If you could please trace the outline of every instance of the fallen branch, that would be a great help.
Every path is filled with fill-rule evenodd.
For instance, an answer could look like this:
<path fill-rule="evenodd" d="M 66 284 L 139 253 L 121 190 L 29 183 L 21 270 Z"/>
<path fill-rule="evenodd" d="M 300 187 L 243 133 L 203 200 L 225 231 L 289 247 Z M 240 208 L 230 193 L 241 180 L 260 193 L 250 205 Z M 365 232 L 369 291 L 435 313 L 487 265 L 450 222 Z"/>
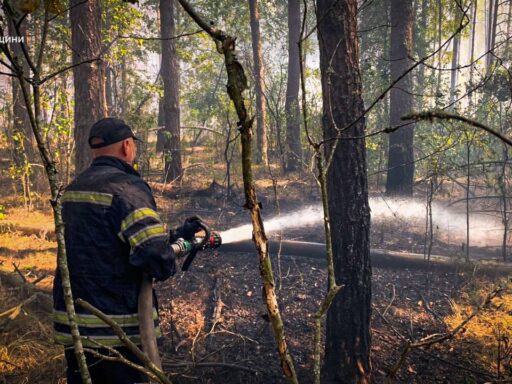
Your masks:
<path fill-rule="evenodd" d="M 7 310 L 2 313 L 0 313 L 0 318 L 4 317 L 5 316 L 9 316 L 9 319 L 14 319 L 18 315 L 22 308 L 24 306 L 30 303 L 35 300 L 35 298 L 39 295 L 36 293 L 31 296 L 19 304 Z"/>
<path fill-rule="evenodd" d="M 430 306 L 427 298 L 420 292 L 419 294 L 422 301 L 422 303 L 426 311 L 433 316 L 436 320 L 441 321 L 442 321 L 442 319 Z"/>
<path fill-rule="evenodd" d="M 392 297 L 389 303 L 382 314 L 382 317 L 385 317 L 392 304 L 393 304 L 396 297 L 396 291 L 395 286 L 396 285 L 392 284 Z"/>
<path fill-rule="evenodd" d="M 456 327 L 451 332 L 433 334 L 420 339 L 416 341 L 407 340 L 405 344 L 398 360 L 392 368 L 391 368 L 386 376 L 386 383 L 391 383 L 392 379 L 396 377 L 396 375 L 403 364 L 407 356 L 413 349 L 431 346 L 453 338 L 459 333 L 465 331 L 466 324 L 470 321 L 486 307 L 487 307 L 496 296 L 504 290 L 499 286 L 490 292 L 479 306 L 474 309 L 472 313 L 468 316 Z"/>
<path fill-rule="evenodd" d="M 249 372 L 256 374 L 260 374 L 260 371 L 254 369 L 249 367 L 237 364 L 217 362 L 204 362 L 200 363 L 186 362 L 181 363 L 168 363 L 164 364 L 165 367 L 172 368 L 177 368 L 181 367 L 194 368 L 198 367 L 207 368 L 218 367 L 234 369 Z"/>
<path fill-rule="evenodd" d="M 222 278 L 217 278 L 215 281 L 215 285 L 213 290 L 214 300 L 214 308 L 211 323 L 212 321 L 212 326 L 210 330 L 210 334 L 214 330 L 215 326 L 220 322 L 222 322 L 222 310 L 225 305 L 222 300 L 221 291 Z"/>
<path fill-rule="evenodd" d="M 24 283 L 27 283 L 27 280 L 25 275 L 19 270 L 18 265 L 17 265 L 13 262 L 12 264 L 14 268 L 15 272 L 17 272 L 22 279 Z"/>

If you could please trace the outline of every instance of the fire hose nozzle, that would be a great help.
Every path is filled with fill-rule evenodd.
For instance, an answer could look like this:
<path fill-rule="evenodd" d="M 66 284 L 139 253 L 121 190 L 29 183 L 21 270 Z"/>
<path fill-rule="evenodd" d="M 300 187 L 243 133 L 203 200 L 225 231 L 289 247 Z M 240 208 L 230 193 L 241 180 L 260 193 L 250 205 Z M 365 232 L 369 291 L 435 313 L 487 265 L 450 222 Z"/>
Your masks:
<path fill-rule="evenodd" d="M 219 233 L 217 232 L 212 231 L 210 234 L 210 236 L 205 246 L 205 249 L 214 249 L 219 248 L 222 244 L 222 239 Z"/>

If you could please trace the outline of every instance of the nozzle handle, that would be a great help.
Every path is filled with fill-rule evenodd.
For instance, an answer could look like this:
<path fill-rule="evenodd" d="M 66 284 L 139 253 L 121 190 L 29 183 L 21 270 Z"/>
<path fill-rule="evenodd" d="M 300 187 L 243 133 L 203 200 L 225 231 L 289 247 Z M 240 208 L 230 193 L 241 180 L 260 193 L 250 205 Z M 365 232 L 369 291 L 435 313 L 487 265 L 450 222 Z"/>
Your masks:
<path fill-rule="evenodd" d="M 183 263 L 181 270 L 183 271 L 187 271 L 192 263 L 197 254 L 197 252 L 205 247 L 210 237 L 210 230 L 208 226 L 201 221 L 199 224 L 199 228 L 205 232 L 205 235 L 201 242 L 194 244 L 193 248 Z"/>

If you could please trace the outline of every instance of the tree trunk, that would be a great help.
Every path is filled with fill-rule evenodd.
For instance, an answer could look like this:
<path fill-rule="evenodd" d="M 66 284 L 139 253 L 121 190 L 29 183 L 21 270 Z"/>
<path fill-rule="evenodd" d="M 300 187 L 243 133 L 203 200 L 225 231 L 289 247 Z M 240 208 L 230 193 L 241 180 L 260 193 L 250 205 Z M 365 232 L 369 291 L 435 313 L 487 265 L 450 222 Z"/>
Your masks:
<path fill-rule="evenodd" d="M 494 13 L 493 11 L 494 7 L 494 0 L 487 0 L 486 2 L 487 8 L 484 10 L 487 11 L 486 18 L 486 24 L 485 22 L 486 28 L 486 51 L 492 50 L 492 41 Z M 488 70 L 490 66 L 491 62 L 491 54 L 487 54 L 486 59 L 486 70 Z"/>
<path fill-rule="evenodd" d="M 98 0 L 90 0 L 86 2 L 79 0 L 70 0 L 70 15 L 72 42 L 72 63 L 77 66 L 73 68 L 74 82 L 74 114 L 75 128 L 74 132 L 75 146 L 75 173 L 79 173 L 88 167 L 91 160 L 91 155 L 88 143 L 89 132 L 92 125 L 98 120 L 106 116 L 107 111 L 103 62 L 100 60 L 89 63 L 81 62 L 99 57 L 101 50 L 101 15 L 100 4 Z"/>
<path fill-rule="evenodd" d="M 34 162 L 34 152 L 33 135 L 27 110 L 23 97 L 21 88 L 19 82 L 13 78 L 12 81 L 12 95 L 13 117 L 13 160 L 17 167 L 21 168 L 27 166 L 27 162 Z M 16 57 L 22 58 L 23 54 L 20 43 L 11 43 L 10 48 Z M 29 67 L 25 60 L 20 60 L 23 70 L 24 76 L 31 76 Z M 20 33 L 26 42 L 27 36 L 27 32 L 26 23 L 20 25 Z M 16 32 L 12 22 L 9 22 L 9 30 L 10 36 L 16 36 Z"/>
<path fill-rule="evenodd" d="M 421 0 L 421 15 L 420 20 L 419 27 L 415 36 L 416 40 L 414 42 L 416 46 L 416 50 L 417 56 L 421 58 L 425 57 L 427 50 L 428 42 L 425 33 L 427 29 L 427 23 L 428 9 L 430 4 L 428 0 Z M 423 103 L 425 88 L 425 67 L 426 66 L 422 65 L 418 68 L 417 87 L 416 87 L 418 96 L 416 100 L 416 105 L 418 110 L 423 110 Z"/>
<path fill-rule="evenodd" d="M 494 0 L 494 4 L 492 8 L 492 15 L 490 33 L 489 39 L 490 43 L 489 50 L 493 50 L 494 55 L 497 52 L 494 52 L 494 48 L 495 44 L 498 20 L 499 4 L 499 0 Z M 489 68 L 494 64 L 495 56 L 492 54 L 488 54 L 490 55 L 487 55 L 489 61 L 488 64 L 488 68 Z M 491 3 L 492 5 L 492 0 Z"/>
<path fill-rule="evenodd" d="M 106 69 L 106 80 L 105 78 L 106 86 L 106 92 L 107 112 L 107 116 L 111 116 L 115 114 L 114 91 L 112 84 L 114 80 L 111 66 L 107 64 Z"/>
<path fill-rule="evenodd" d="M 452 54 L 451 72 L 450 91 L 450 99 L 449 103 L 452 109 L 454 108 L 453 104 L 455 101 L 457 91 L 458 77 L 458 69 L 457 69 L 459 62 L 460 41 L 461 37 L 460 33 L 453 38 L 452 47 L 453 45 Z M 458 22 L 460 17 L 460 13 L 457 8 L 455 15 L 456 21 Z"/>
<path fill-rule="evenodd" d="M 414 132 L 412 127 L 408 126 L 391 133 L 389 137 L 388 168 L 386 190 L 386 195 L 412 196 L 413 190 L 414 169 L 413 138 Z M 410 62 L 407 58 L 411 56 L 413 15 L 412 0 L 396 0 L 391 2 L 391 31 L 390 66 L 391 77 L 393 81 L 406 72 Z M 402 124 L 401 117 L 411 111 L 413 107 L 412 84 L 410 73 L 397 83 L 390 93 L 390 126 L 397 126 Z"/>
<path fill-rule="evenodd" d="M 477 19 L 478 9 L 478 1 L 474 0 L 472 4 L 473 10 L 472 19 L 473 17 L 471 29 L 470 52 L 470 63 L 473 63 L 474 59 L 475 46 L 476 38 L 475 40 L 476 34 Z M 470 69 L 469 80 L 469 87 L 471 91 L 473 88 L 474 69 L 474 65 L 471 65 Z M 474 96 L 472 90 L 469 95 L 468 107 L 471 114 L 473 111 L 473 102 Z"/>
<path fill-rule="evenodd" d="M 443 23 L 443 5 L 442 0 L 437 0 L 437 14 L 438 18 L 437 23 L 437 37 L 438 41 L 437 47 L 439 51 L 438 54 L 438 65 L 437 76 L 436 93 L 435 104 L 437 109 L 441 105 L 442 97 L 442 79 L 443 57 L 443 51 L 441 48 L 442 44 L 443 28 L 442 21 Z"/>
<path fill-rule="evenodd" d="M 323 375 L 328 383 L 369 383 L 371 375 L 370 353 L 371 279 L 369 232 L 370 220 L 368 199 L 365 140 L 338 140 L 331 165 L 327 173 L 329 213 L 331 219 L 332 237 L 336 283 L 344 286 L 332 303 L 327 316 Z M 357 0 L 338 1 L 334 0 L 317 0 L 318 18 L 318 29 L 323 101 L 323 125 L 324 139 L 335 137 L 338 132 L 336 128 L 351 126 L 341 132 L 341 137 L 359 137 L 364 135 L 365 127 L 364 119 L 357 120 L 364 111 L 359 68 L 359 47 L 357 37 Z M 334 144 L 331 139 L 325 147 L 327 159 Z"/>
<path fill-rule="evenodd" d="M 266 103 L 263 90 L 264 86 L 264 68 L 260 30 L 259 13 L 259 7 L 258 0 L 249 0 L 251 33 L 253 53 L 254 66 L 253 70 L 255 82 L 256 102 L 256 106 L 257 112 L 256 117 L 257 127 L 256 131 L 257 141 L 257 160 L 268 166 L 268 147 L 267 138 L 266 115 Z"/>
<path fill-rule="evenodd" d="M 161 36 L 164 40 L 161 41 L 162 51 L 161 74 L 164 86 L 163 106 L 164 118 L 164 156 L 165 160 L 164 179 L 168 181 L 174 180 L 180 177 L 182 173 L 182 167 L 180 143 L 180 118 L 179 95 L 179 65 L 176 50 L 175 39 L 169 39 L 175 35 L 175 13 L 174 0 L 160 0 Z"/>
<path fill-rule="evenodd" d="M 300 9 L 300 0 L 288 0 L 288 7 L 288 73 L 286 95 L 285 108 L 287 129 L 286 130 L 287 160 L 286 171 L 292 171 L 297 170 L 300 166 L 302 158 L 302 152 L 300 134 L 300 114 L 298 96 L 299 98 L 300 74 L 299 51 L 298 44 L 300 37 L 300 28 L 301 24 Z"/>
<path fill-rule="evenodd" d="M 507 18 L 506 36 L 511 36 L 512 13 L 512 1 L 509 1 L 508 15 Z M 509 49 L 510 44 L 510 39 L 507 39 L 505 43 L 504 54 L 504 60 L 506 61 L 510 59 L 511 55 L 511 53 Z"/>

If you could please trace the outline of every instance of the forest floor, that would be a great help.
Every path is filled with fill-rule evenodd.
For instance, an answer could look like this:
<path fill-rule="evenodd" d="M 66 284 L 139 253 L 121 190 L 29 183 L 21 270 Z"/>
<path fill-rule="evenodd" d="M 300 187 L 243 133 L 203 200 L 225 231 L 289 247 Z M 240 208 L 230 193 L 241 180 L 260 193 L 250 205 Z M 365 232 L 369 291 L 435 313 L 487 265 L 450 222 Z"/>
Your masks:
<path fill-rule="evenodd" d="M 406 340 L 416 340 L 431 334 L 449 332 L 468 316 L 492 289 L 501 284 L 506 290 L 464 327 L 465 331 L 444 343 L 411 351 L 394 381 L 401 383 L 472 383 L 499 382 L 512 375 L 512 285 L 507 276 L 483 274 L 477 269 L 473 271 L 408 269 L 394 268 L 374 268 L 372 278 L 373 309 L 372 324 L 372 360 L 375 383 L 384 382 L 387 372 L 398 360 Z M 180 272 L 157 287 L 164 338 L 161 347 L 164 365 L 175 383 L 283 383 L 271 330 L 261 298 L 261 285 L 256 254 L 223 253 L 221 249 L 198 256 L 189 272 Z M 0 212 L 5 215 L 0 224 L 0 383 L 65 383 L 65 367 L 62 348 L 52 343 L 51 313 L 40 296 L 20 307 L 16 306 L 33 295 L 35 291 L 27 284 L 19 284 L 19 280 L 36 281 L 42 292 L 51 292 L 56 248 L 52 233 L 52 219 L 46 194 L 35 195 L 32 210 L 25 209 L 11 179 L 3 172 L 0 176 Z M 302 383 L 312 383 L 312 367 L 314 314 L 325 292 L 326 276 L 324 261 L 301 257 L 282 256 L 280 260 L 274 259 L 274 268 L 289 347 Z M 153 182 L 158 205 L 173 227 L 189 215 L 198 214 L 217 231 L 248 223 L 248 214 L 242 207 L 241 192 L 235 189 L 235 199 L 225 200 L 225 190 L 217 187 L 204 192 L 209 183 L 187 176 L 180 188 L 170 189 Z M 415 220 L 414 226 L 405 218 L 397 219 L 396 214 L 379 216 L 379 207 L 372 209 L 380 219 L 372 222 L 372 247 L 423 253 L 425 226 L 418 213 L 409 216 Z M 314 181 L 304 176 L 294 175 L 277 183 L 279 208 L 283 214 L 319 202 Z M 462 234 L 452 233 L 448 242 L 441 223 L 435 229 L 432 253 L 456 257 L 464 255 Z M 277 212 L 272 180 L 261 170 L 257 188 L 265 212 Z M 321 226 L 284 231 L 284 238 L 322 242 Z M 473 258 L 496 258 L 498 250 L 483 243 L 471 248 Z M 6 158 L 0 160 L 0 169 L 5 170 Z"/>

